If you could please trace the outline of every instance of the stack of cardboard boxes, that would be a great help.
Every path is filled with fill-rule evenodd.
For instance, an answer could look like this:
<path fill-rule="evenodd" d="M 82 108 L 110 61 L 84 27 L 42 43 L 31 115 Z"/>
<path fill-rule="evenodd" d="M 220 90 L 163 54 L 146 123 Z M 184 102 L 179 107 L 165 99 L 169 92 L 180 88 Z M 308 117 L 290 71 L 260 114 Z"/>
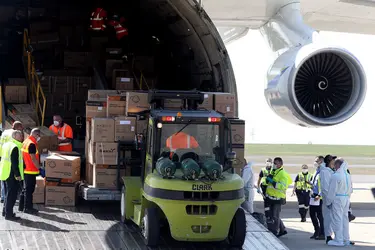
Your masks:
<path fill-rule="evenodd" d="M 236 154 L 236 158 L 233 164 L 234 171 L 238 174 L 240 175 L 241 174 L 241 170 L 244 166 L 245 150 L 245 121 L 243 120 L 237 119 L 233 119 L 232 121 L 231 119 L 232 139 L 232 149 Z"/>
<path fill-rule="evenodd" d="M 150 105 L 148 102 L 148 93 L 141 91 L 96 90 L 88 90 L 88 100 L 86 104 L 86 155 L 88 159 L 88 163 L 86 166 L 86 181 L 95 187 L 100 188 L 115 189 L 117 181 L 118 141 L 133 141 L 136 133 L 141 133 L 145 134 L 147 129 L 147 120 L 137 120 L 136 114 L 149 109 Z M 225 93 L 205 93 L 205 100 L 200 106 L 200 108 L 210 110 L 216 110 L 224 114 L 229 118 L 233 118 L 235 114 L 235 108 L 236 102 L 233 94 Z M 170 109 L 180 109 L 182 104 L 181 100 L 165 100 L 165 108 Z M 242 154 L 243 156 L 244 133 L 239 132 L 242 139 L 236 143 L 242 146 Z M 130 175 L 131 172 L 121 169 L 121 175 Z M 245 127 L 240 125 L 241 128 L 234 128 L 240 131 Z M 239 155 L 241 155 L 241 149 L 239 149 Z M 233 135 L 236 140 L 238 136 Z M 124 166 L 119 167 L 124 169 Z"/>
<path fill-rule="evenodd" d="M 71 155 L 67 155 L 62 152 L 52 152 L 50 151 L 48 156 L 45 161 L 45 205 L 71 206 L 75 206 L 77 199 L 77 193 L 78 183 L 80 180 L 80 176 L 81 160 L 80 156 Z"/>
<path fill-rule="evenodd" d="M 134 115 L 139 112 L 149 109 L 148 98 L 148 93 L 132 91 L 127 92 L 114 90 L 89 90 L 88 93 L 89 98 L 86 105 L 86 154 L 88 159 L 88 163 L 86 167 L 86 181 L 91 185 L 97 188 L 112 189 L 117 189 L 117 183 L 118 147 L 118 141 L 133 141 L 136 133 L 142 133 L 146 128 L 146 120 L 138 121 Z M 121 176 L 130 175 L 130 168 L 126 168 L 121 164 L 120 169 Z"/>

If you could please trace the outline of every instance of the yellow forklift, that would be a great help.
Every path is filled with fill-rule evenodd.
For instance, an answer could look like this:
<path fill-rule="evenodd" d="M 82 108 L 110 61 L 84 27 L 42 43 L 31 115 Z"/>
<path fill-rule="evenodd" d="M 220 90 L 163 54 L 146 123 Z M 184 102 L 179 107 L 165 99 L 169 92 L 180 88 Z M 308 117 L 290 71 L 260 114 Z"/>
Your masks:
<path fill-rule="evenodd" d="M 157 246 L 159 241 L 160 228 L 164 221 L 168 226 L 172 237 L 178 241 L 208 242 L 228 240 L 232 246 L 242 247 L 246 233 L 246 224 L 245 211 L 239 206 L 244 202 L 243 179 L 232 169 L 232 164 L 236 156 L 232 149 L 230 120 L 216 111 L 199 109 L 198 106 L 204 101 L 204 93 L 192 91 L 181 92 L 165 91 L 151 91 L 149 97 L 149 101 L 153 108 L 148 112 L 148 125 L 146 136 L 137 135 L 136 148 L 141 151 L 141 176 L 127 176 L 122 178 L 124 184 L 121 193 L 121 220 L 125 223 L 133 221 L 140 228 L 148 246 Z M 164 99 L 174 99 L 181 100 L 184 108 L 180 110 L 169 110 L 163 108 Z M 186 146 L 181 146 L 181 141 L 185 141 Z"/>

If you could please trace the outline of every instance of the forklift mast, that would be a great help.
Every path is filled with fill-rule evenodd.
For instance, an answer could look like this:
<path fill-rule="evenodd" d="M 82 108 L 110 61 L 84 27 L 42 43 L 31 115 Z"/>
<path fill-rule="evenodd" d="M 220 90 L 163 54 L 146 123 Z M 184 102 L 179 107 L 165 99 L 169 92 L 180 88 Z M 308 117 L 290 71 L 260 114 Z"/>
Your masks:
<path fill-rule="evenodd" d="M 203 103 L 204 99 L 204 94 L 198 91 L 174 91 L 158 90 L 154 90 L 149 92 L 149 98 L 148 100 L 151 105 L 151 109 L 164 109 L 164 100 L 169 99 L 182 100 L 183 102 L 183 106 L 182 106 L 184 110 L 196 110 L 198 109 L 198 105 Z"/>

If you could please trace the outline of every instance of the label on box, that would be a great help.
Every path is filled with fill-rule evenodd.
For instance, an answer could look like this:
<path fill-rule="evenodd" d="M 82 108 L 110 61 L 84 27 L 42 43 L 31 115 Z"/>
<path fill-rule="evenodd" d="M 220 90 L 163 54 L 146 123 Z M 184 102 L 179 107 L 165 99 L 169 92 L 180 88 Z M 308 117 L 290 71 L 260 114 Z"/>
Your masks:
<path fill-rule="evenodd" d="M 131 121 L 120 121 L 120 125 L 130 125 L 131 123 Z"/>
<path fill-rule="evenodd" d="M 98 110 L 103 110 L 103 107 L 98 107 Z"/>
<path fill-rule="evenodd" d="M 135 127 L 133 126 L 131 126 L 131 131 L 134 132 L 135 131 Z"/>
<path fill-rule="evenodd" d="M 120 81 L 123 82 L 130 82 L 130 78 L 121 78 Z"/>
<path fill-rule="evenodd" d="M 204 94 L 204 98 L 207 99 L 208 98 L 208 94 Z"/>

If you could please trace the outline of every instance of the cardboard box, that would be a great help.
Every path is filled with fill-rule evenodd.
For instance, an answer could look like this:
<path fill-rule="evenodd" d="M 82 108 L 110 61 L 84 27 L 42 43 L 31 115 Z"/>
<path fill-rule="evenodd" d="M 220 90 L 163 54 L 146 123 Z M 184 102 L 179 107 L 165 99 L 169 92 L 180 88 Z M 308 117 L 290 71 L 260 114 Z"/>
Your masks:
<path fill-rule="evenodd" d="M 107 98 L 107 117 L 124 116 L 126 111 L 126 95 L 120 95 L 116 94 L 118 95 L 108 95 Z"/>
<path fill-rule="evenodd" d="M 93 100 L 102 99 L 106 99 L 108 95 L 114 95 L 118 94 L 118 91 L 116 90 L 88 90 L 88 99 L 89 101 Z"/>
<path fill-rule="evenodd" d="M 93 63 L 93 59 L 92 54 L 91 52 L 78 52 L 68 51 L 64 51 L 64 67 L 67 68 L 86 68 L 91 67 Z"/>
<path fill-rule="evenodd" d="M 107 55 L 112 56 L 120 56 L 122 53 L 122 48 L 106 48 L 106 51 Z"/>
<path fill-rule="evenodd" d="M 146 110 L 150 110 L 150 105 L 148 101 L 148 93 L 140 92 L 127 92 L 126 95 L 126 116 L 130 116 Z"/>
<path fill-rule="evenodd" d="M 73 91 L 74 93 L 78 93 L 78 99 L 80 96 L 82 100 L 82 95 L 84 92 L 86 96 L 88 94 L 88 90 L 92 87 L 92 77 L 88 76 L 73 76 L 72 79 Z"/>
<path fill-rule="evenodd" d="M 72 156 L 81 157 L 81 154 L 77 152 L 73 151 L 69 152 L 63 151 L 57 151 L 49 150 L 48 152 L 48 156 L 53 155 L 63 155 Z"/>
<path fill-rule="evenodd" d="M 93 118 L 91 122 L 91 134 L 90 138 L 92 142 L 113 142 L 115 139 L 115 123 L 114 119 L 110 118 Z"/>
<path fill-rule="evenodd" d="M 58 140 L 57 135 L 52 132 L 49 128 L 43 126 L 38 128 L 41 130 L 41 138 L 37 145 L 39 153 L 42 154 L 42 153 L 46 153 L 50 150 L 53 151 L 58 149 Z M 25 136 L 29 136 L 29 134 L 25 132 Z M 28 131 L 29 132 L 32 130 Z"/>
<path fill-rule="evenodd" d="M 105 118 L 107 115 L 107 100 L 105 99 L 98 99 L 94 101 L 92 100 L 86 102 L 86 118 L 100 117 Z"/>
<path fill-rule="evenodd" d="M 73 183 L 69 185 L 67 184 L 63 184 L 56 182 L 46 182 L 45 195 L 45 205 L 64 206 L 74 206 L 76 205 L 77 197 L 77 189 L 78 185 L 74 184 Z"/>
<path fill-rule="evenodd" d="M 45 171 L 46 177 L 48 181 L 60 181 L 66 183 L 72 183 L 80 180 L 81 158 L 76 156 L 70 156 L 64 155 L 52 154 L 46 158 Z"/>
<path fill-rule="evenodd" d="M 51 48 L 54 44 L 58 44 L 59 40 L 59 33 L 57 32 L 48 32 L 50 33 L 45 33 L 34 35 L 30 35 L 30 38 L 31 44 L 35 50 L 40 50 L 47 49 Z"/>
<path fill-rule="evenodd" d="M 85 135 L 86 133 L 85 141 L 89 141 L 91 138 L 91 121 L 86 121 L 86 131 Z"/>
<path fill-rule="evenodd" d="M 50 76 L 50 79 L 52 91 L 53 93 L 64 94 L 73 93 L 72 77 L 71 76 L 63 75 L 61 76 Z"/>
<path fill-rule="evenodd" d="M 136 118 L 134 117 L 126 117 L 122 116 L 124 117 L 116 117 L 115 120 L 115 141 L 130 141 L 134 140 L 136 129 Z"/>
<path fill-rule="evenodd" d="M 215 93 L 214 96 L 214 109 L 219 112 L 224 114 L 226 117 L 231 118 L 235 117 L 235 113 L 236 101 L 235 95 L 230 93 Z"/>
<path fill-rule="evenodd" d="M 35 190 L 33 194 L 33 203 L 36 204 L 44 204 L 45 200 L 45 183 L 44 178 L 40 177 L 42 176 L 37 176 L 36 179 L 36 183 Z"/>
<path fill-rule="evenodd" d="M 117 90 L 134 90 L 134 79 L 132 78 L 133 76 L 129 70 L 123 69 L 115 69 L 114 71 L 113 69 L 112 80 L 112 88 L 114 88 Z"/>
<path fill-rule="evenodd" d="M 91 164 L 112 165 L 117 165 L 118 155 L 118 144 L 116 143 L 102 142 L 94 142 L 90 141 L 89 146 L 88 157 L 89 155 L 89 163 Z"/>
<path fill-rule="evenodd" d="M 232 144 L 236 144 L 243 145 L 245 144 L 245 122 L 246 121 L 237 119 L 235 120 L 230 120 L 231 124 L 231 130 L 232 140 Z"/>
<path fill-rule="evenodd" d="M 53 27 L 51 22 L 42 21 L 36 22 L 35 21 L 30 23 L 30 34 L 35 35 L 39 35 L 37 34 L 48 32 L 46 31 L 51 31 Z"/>
<path fill-rule="evenodd" d="M 147 133 L 148 119 L 140 120 L 137 119 L 136 128 L 136 133 L 139 134 L 144 134 L 146 136 Z"/>
<path fill-rule="evenodd" d="M 117 166 L 104 165 L 94 164 L 93 167 L 93 186 L 97 188 L 116 189 L 117 189 Z M 122 180 L 121 177 L 126 175 L 125 169 L 120 169 L 120 181 Z"/>
<path fill-rule="evenodd" d="M 110 59 L 106 60 L 106 67 L 105 76 L 108 78 L 112 78 L 113 70 L 118 69 L 123 69 L 125 68 L 125 64 L 124 64 L 123 60 L 113 59 Z"/>
<path fill-rule="evenodd" d="M 88 185 L 93 185 L 93 165 L 87 162 L 86 163 L 86 168 L 85 177 L 85 181 L 86 181 Z"/>
<path fill-rule="evenodd" d="M 27 103 L 27 99 L 28 95 L 27 88 L 26 80 L 23 78 L 10 78 L 6 84 L 5 85 L 5 102 L 8 103 L 24 104 Z"/>
<path fill-rule="evenodd" d="M 113 79 L 115 83 L 114 84 L 115 89 L 118 90 L 130 90 L 128 91 L 134 90 L 134 78 L 124 77 L 117 77 Z"/>
<path fill-rule="evenodd" d="M 203 103 L 198 105 L 199 108 L 210 110 L 214 110 L 214 95 L 215 94 L 211 93 L 204 92 L 204 101 Z"/>
<path fill-rule="evenodd" d="M 244 145 L 235 145 L 238 147 L 232 147 L 232 151 L 236 152 L 236 158 L 234 162 L 233 163 L 233 168 L 238 168 L 242 169 L 244 167 L 245 161 L 244 163 L 245 154 L 245 150 Z"/>

